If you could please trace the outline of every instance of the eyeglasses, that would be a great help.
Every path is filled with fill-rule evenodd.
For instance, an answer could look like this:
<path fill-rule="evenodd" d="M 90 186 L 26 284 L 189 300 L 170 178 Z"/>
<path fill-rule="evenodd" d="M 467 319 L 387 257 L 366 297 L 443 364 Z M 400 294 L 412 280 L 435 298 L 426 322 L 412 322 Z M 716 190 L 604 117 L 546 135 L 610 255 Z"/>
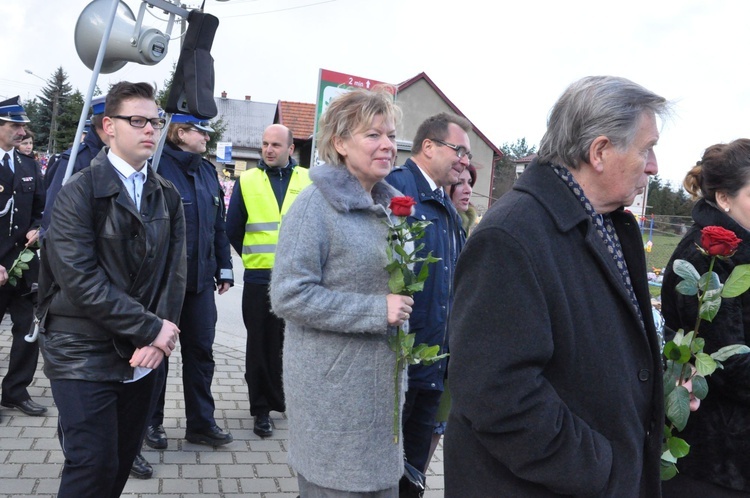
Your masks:
<path fill-rule="evenodd" d="M 192 131 L 202 135 L 209 136 L 210 136 L 208 131 L 197 129 L 199 128 L 192 127 L 188 129 L 188 131 Z"/>
<path fill-rule="evenodd" d="M 472 155 L 465 147 L 450 143 L 437 139 L 429 139 L 432 141 L 453 149 L 456 153 L 459 160 L 465 156 L 471 161 Z"/>
<path fill-rule="evenodd" d="M 145 128 L 146 124 L 150 123 L 152 127 L 157 130 L 165 128 L 166 120 L 165 118 L 148 118 L 141 116 L 131 116 L 115 115 L 109 117 L 113 118 L 120 119 L 128 121 L 131 126 L 137 128 Z"/>

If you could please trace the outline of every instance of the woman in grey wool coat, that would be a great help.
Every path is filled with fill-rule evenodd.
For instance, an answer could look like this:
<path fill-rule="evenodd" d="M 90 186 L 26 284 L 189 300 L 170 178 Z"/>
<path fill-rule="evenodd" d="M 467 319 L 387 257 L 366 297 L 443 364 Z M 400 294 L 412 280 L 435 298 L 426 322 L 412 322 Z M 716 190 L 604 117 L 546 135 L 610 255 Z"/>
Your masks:
<path fill-rule="evenodd" d="M 319 123 L 318 149 L 325 164 L 311 168 L 310 175 L 313 185 L 303 190 L 282 221 L 270 291 L 273 311 L 287 322 L 283 355 L 284 386 L 289 422 L 289 462 L 298 474 L 301 497 L 398 497 L 398 482 L 403 473 L 403 449 L 393 439 L 395 353 L 388 348 L 389 334 L 408 319 L 413 299 L 389 293 L 386 250 L 389 199 L 400 193 L 383 181 L 396 158 L 396 125 L 401 113 L 386 90 L 370 91 L 355 90 L 333 99 Z"/>

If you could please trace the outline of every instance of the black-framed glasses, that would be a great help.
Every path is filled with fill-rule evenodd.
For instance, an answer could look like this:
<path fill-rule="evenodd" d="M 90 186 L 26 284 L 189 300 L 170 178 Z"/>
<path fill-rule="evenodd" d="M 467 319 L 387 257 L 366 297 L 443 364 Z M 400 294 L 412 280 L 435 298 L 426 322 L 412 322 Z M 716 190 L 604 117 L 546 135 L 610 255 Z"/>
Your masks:
<path fill-rule="evenodd" d="M 459 160 L 465 156 L 471 161 L 473 156 L 465 147 L 443 141 L 443 140 L 436 139 L 432 138 L 434 139 L 429 139 L 432 141 L 453 149 L 456 153 Z"/>
<path fill-rule="evenodd" d="M 150 123 L 153 128 L 158 130 L 164 128 L 166 124 L 166 118 L 147 118 L 143 116 L 139 116 L 135 115 L 131 116 L 115 115 L 109 117 L 113 118 L 120 119 L 128 121 L 131 126 L 137 128 L 145 128 L 146 124 Z"/>

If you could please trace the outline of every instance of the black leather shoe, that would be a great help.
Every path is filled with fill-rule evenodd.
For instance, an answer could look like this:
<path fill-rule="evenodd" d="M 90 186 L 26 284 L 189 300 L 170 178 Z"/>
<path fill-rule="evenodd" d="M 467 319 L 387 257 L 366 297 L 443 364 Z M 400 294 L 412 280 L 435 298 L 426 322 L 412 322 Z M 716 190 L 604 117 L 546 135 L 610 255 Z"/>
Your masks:
<path fill-rule="evenodd" d="M 233 442 L 233 435 L 215 425 L 204 430 L 194 431 L 186 431 L 185 438 L 188 441 L 195 444 L 202 444 L 217 447 Z"/>
<path fill-rule="evenodd" d="M 133 463 L 130 471 L 130 475 L 136 478 L 141 479 L 148 479 L 152 477 L 153 473 L 153 468 L 145 458 L 139 453 L 136 457 Z"/>
<path fill-rule="evenodd" d="M 162 424 L 154 426 L 148 426 L 146 430 L 145 443 L 150 447 L 156 449 L 166 449 L 168 446 L 168 442 L 165 431 Z"/>
<path fill-rule="evenodd" d="M 15 408 L 30 416 L 39 416 L 43 415 L 47 412 L 47 408 L 40 405 L 36 403 L 30 399 L 26 399 L 28 400 L 18 402 L 10 401 L 4 401 L 0 402 L 3 407 L 11 408 Z"/>
<path fill-rule="evenodd" d="M 273 434 L 273 430 L 269 414 L 260 414 L 255 416 L 253 432 L 260 437 L 264 438 L 269 437 Z"/>

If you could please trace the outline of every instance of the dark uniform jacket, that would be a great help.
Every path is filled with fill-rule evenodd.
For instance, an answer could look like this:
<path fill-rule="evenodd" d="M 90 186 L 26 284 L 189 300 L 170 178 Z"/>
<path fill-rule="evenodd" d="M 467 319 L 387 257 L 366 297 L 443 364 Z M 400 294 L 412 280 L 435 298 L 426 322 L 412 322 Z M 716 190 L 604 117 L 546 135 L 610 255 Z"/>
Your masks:
<path fill-rule="evenodd" d="M 425 343 L 431 346 L 440 344 L 442 353 L 448 352 L 447 324 L 453 297 L 453 280 L 456 260 L 465 240 L 461 219 L 449 199 L 444 194 L 441 200 L 433 191 L 416 164 L 409 158 L 403 166 L 396 168 L 384 180 L 405 195 L 413 198 L 417 203 L 414 217 L 408 217 L 409 224 L 419 220 L 426 220 L 433 223 L 425 229 L 425 237 L 418 242 L 426 244 L 418 256 L 425 257 L 429 251 L 441 261 L 430 265 L 429 274 L 422 291 L 414 295 L 415 302 L 409 321 L 410 332 L 416 333 L 415 344 Z M 443 390 L 447 359 L 443 359 L 431 365 L 413 365 L 409 367 L 408 381 L 410 386 L 424 389 Z M 419 273 L 419 267 L 415 267 L 415 272 Z"/>
<path fill-rule="evenodd" d="M 62 181 L 65 175 L 69 161 L 72 149 L 68 149 L 53 163 L 48 165 L 45 175 L 44 181 L 46 192 L 46 199 L 42 227 L 44 231 L 48 228 L 52 211 L 52 206 L 62 185 Z M 105 145 L 93 129 L 85 138 L 79 147 L 71 175 L 78 172 L 87 167 L 90 166 L 91 162 Z"/>
<path fill-rule="evenodd" d="M 224 193 L 213 165 L 198 154 L 184 151 L 167 142 L 160 160 L 158 173 L 174 184 L 181 196 L 184 209 L 186 226 L 187 284 L 187 290 L 191 292 L 201 292 L 208 288 L 213 288 L 217 282 L 233 282 L 231 275 L 232 264 L 230 246 L 225 227 Z"/>
<path fill-rule="evenodd" d="M 54 206 L 50 227 L 43 240 L 39 295 L 42 302 L 51 296 L 40 340 L 46 376 L 51 379 L 76 379 L 94 381 L 122 381 L 132 378 L 133 371 L 128 362 L 135 349 L 151 344 L 161 330 L 163 318 L 178 323 L 185 291 L 185 224 L 179 194 L 172 184 L 150 170 L 143 188 L 140 213 L 136 208 L 117 172 L 107 158 L 107 147 L 94 160 L 91 167 L 73 176 L 60 192 Z M 38 316 L 45 311 L 41 305 Z"/>
<path fill-rule="evenodd" d="M 451 357 L 449 375 L 453 402 L 445 438 L 445 498 L 502 497 L 567 497 L 656 498 L 660 496 L 660 454 L 664 421 L 661 354 L 652 316 L 642 237 L 633 215 L 621 209 L 610 214 L 621 244 L 644 323 L 634 307 L 614 261 L 582 205 L 551 167 L 533 162 L 510 191 L 494 204 L 468 239 L 457 266 L 455 303 L 450 323 Z"/>
<path fill-rule="evenodd" d="M 14 159 L 15 175 L 0 164 L 0 212 L 7 210 L 4 215 L 0 216 L 0 264 L 9 270 L 13 263 L 25 246 L 27 242 L 26 234 L 31 230 L 40 228 L 45 201 L 45 195 L 41 170 L 33 158 L 21 154 L 14 149 Z M 36 256 L 29 264 L 30 268 L 23 273 L 23 278 L 20 289 L 29 287 L 31 283 L 36 282 L 38 271 L 38 260 Z"/>

